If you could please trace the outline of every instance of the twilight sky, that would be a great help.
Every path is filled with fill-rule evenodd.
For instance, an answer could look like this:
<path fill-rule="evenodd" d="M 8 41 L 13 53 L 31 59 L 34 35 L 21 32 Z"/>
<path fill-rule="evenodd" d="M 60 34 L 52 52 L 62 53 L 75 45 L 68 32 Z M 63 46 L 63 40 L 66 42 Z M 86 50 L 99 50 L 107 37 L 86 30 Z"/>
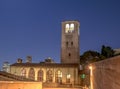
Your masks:
<path fill-rule="evenodd" d="M 46 58 L 49 57 L 53 58 L 56 62 L 60 62 L 60 57 L 61 35 L 61 22 L 67 20 L 76 20 L 80 21 L 80 50 L 81 54 L 88 50 L 94 50 L 100 52 L 101 47 L 103 44 L 109 46 L 110 46 L 114 49 L 115 48 L 120 48 L 120 16 L 120 1 L 118 0 L 0 0 L 0 68 L 5 60 L 11 63 L 15 63 L 17 59 L 17 58 L 21 58 L 25 61 L 27 55 L 31 55 L 33 59 L 33 62 L 38 62 L 42 61 Z"/>

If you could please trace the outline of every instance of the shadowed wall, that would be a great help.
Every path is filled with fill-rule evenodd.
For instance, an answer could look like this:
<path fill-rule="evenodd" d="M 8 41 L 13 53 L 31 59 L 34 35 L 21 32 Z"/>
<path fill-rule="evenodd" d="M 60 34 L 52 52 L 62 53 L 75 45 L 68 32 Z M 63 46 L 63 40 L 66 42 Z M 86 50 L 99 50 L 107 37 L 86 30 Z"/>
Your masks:
<path fill-rule="evenodd" d="M 92 68 L 92 77 L 93 85 L 93 89 L 120 89 L 120 56 L 115 56 L 117 57 L 113 57 L 99 62 L 91 64 Z"/>

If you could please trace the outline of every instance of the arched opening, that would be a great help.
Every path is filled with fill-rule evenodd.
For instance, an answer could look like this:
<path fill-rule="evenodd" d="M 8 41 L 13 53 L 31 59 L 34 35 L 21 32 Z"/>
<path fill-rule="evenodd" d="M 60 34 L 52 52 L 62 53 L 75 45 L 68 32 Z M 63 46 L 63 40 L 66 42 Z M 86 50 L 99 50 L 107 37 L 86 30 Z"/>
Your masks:
<path fill-rule="evenodd" d="M 35 80 L 35 72 L 33 68 L 30 68 L 29 72 L 28 77 L 29 78 L 33 80 Z"/>
<path fill-rule="evenodd" d="M 24 67 L 21 71 L 21 76 L 26 77 L 26 69 Z"/>
<path fill-rule="evenodd" d="M 72 24 L 74 23 L 70 24 L 70 32 L 73 32 L 74 30 L 74 24 Z"/>
<path fill-rule="evenodd" d="M 69 74 L 67 74 L 66 79 L 66 83 L 70 83 L 70 81 L 71 75 Z"/>
<path fill-rule="evenodd" d="M 59 69 L 57 72 L 56 70 L 55 77 L 55 82 L 58 83 L 62 83 L 62 73 Z"/>
<path fill-rule="evenodd" d="M 39 70 L 38 73 L 38 75 L 37 80 L 42 82 L 43 81 L 43 77 L 44 75 L 43 70 Z"/>
<path fill-rule="evenodd" d="M 69 24 L 66 24 L 65 28 L 65 32 L 68 33 L 69 29 Z"/>
<path fill-rule="evenodd" d="M 48 70 L 46 74 L 46 81 L 48 82 L 52 82 L 53 80 L 53 75 L 52 70 Z"/>

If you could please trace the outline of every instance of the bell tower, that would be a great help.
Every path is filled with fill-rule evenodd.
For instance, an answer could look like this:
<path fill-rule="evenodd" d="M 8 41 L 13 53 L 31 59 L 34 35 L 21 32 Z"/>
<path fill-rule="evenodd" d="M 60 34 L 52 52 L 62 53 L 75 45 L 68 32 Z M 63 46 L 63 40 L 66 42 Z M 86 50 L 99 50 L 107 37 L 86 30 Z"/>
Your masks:
<path fill-rule="evenodd" d="M 62 31 L 61 46 L 61 63 L 79 63 L 80 61 L 79 46 L 79 29 L 80 25 L 78 21 L 65 21 L 63 22 L 62 23 Z"/>

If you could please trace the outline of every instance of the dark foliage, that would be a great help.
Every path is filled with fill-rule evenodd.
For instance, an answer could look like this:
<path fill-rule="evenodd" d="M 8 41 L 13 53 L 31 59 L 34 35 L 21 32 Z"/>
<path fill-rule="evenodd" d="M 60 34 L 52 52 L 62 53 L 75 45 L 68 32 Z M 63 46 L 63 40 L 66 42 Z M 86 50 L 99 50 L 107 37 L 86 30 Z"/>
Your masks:
<path fill-rule="evenodd" d="M 84 52 L 83 55 L 80 56 L 80 64 L 84 65 L 95 62 L 103 60 L 111 57 L 115 56 L 114 53 L 113 49 L 109 46 L 106 46 L 102 45 L 101 52 L 101 53 L 94 51 L 89 50 L 89 51 Z"/>

